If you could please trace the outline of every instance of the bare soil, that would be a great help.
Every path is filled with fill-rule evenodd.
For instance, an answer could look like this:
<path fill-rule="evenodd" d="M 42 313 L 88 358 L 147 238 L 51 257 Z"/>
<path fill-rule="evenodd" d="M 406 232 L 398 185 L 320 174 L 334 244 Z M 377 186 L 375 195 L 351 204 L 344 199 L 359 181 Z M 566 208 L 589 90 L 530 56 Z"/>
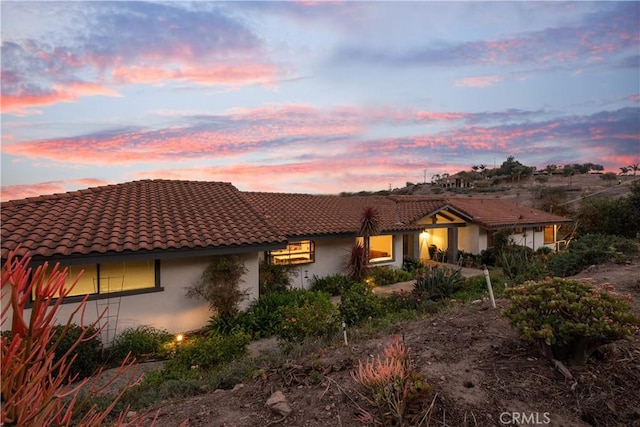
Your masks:
<path fill-rule="evenodd" d="M 430 415 L 422 426 L 496 426 L 513 425 L 514 413 L 527 415 L 529 422 L 521 425 L 582 426 L 640 426 L 640 340 L 638 336 L 606 346 L 586 366 L 568 366 L 575 380 L 566 379 L 550 362 L 539 356 L 534 346 L 519 339 L 503 317 L 486 302 L 460 305 L 425 319 L 397 325 L 389 332 L 366 339 L 354 340 L 347 347 L 341 343 L 289 362 L 281 367 L 266 370 L 260 377 L 228 390 L 222 390 L 179 401 L 168 401 L 159 408 L 156 424 L 160 426 L 177 426 L 184 422 L 189 426 L 223 426 L 246 427 L 275 425 L 321 427 L 363 425 L 356 421 L 356 403 L 363 405 L 358 388 L 350 374 L 360 361 L 379 354 L 395 336 L 400 336 L 408 347 L 415 368 L 426 380 L 432 388 L 428 397 L 422 404 L 422 411 L 434 403 Z M 633 296 L 633 312 L 640 316 L 640 261 L 631 264 L 594 266 L 581 273 L 579 277 L 589 277 L 598 283 L 611 283 L 619 293 Z M 264 403 L 275 390 L 283 391 L 294 411 L 285 418 L 271 412 Z M 498 306 L 504 308 L 508 301 L 498 300 Z"/>

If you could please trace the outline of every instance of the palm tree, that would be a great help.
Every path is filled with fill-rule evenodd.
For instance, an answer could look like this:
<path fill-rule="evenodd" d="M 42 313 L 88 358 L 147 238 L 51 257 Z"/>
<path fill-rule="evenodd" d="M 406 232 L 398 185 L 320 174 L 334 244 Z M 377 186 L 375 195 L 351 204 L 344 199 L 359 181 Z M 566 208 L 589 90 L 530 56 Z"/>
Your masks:
<path fill-rule="evenodd" d="M 629 168 L 634 171 L 633 176 L 636 176 L 637 171 L 640 169 L 640 163 L 635 163 L 629 166 Z"/>
<path fill-rule="evenodd" d="M 622 167 L 618 168 L 621 170 L 621 175 L 622 175 L 626 176 L 627 174 L 631 169 L 632 168 L 628 167 L 624 166 L 626 167 Z"/>
<path fill-rule="evenodd" d="M 364 254 L 366 257 L 367 262 L 370 255 L 370 237 L 379 233 L 380 223 L 380 219 L 378 211 L 372 207 L 364 207 L 361 217 L 361 222 L 359 232 L 359 234 L 363 239 Z"/>

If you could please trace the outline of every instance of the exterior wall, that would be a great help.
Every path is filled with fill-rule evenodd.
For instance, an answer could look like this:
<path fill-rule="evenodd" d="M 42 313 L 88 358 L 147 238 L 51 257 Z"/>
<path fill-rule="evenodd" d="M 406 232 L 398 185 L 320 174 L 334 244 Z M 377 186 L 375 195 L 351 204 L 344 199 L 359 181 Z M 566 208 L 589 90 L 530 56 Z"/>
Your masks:
<path fill-rule="evenodd" d="M 115 317 L 108 318 L 109 324 L 103 333 L 103 344 L 110 340 L 125 328 L 143 325 L 150 325 L 174 333 L 192 331 L 205 326 L 211 315 L 208 305 L 204 300 L 186 298 L 186 288 L 200 278 L 210 259 L 209 257 L 162 259 L 160 269 L 160 284 L 164 289 L 163 291 L 103 299 L 87 302 L 84 317 L 84 325 L 94 321 L 109 302 L 109 310 L 115 316 L 118 309 L 117 326 Z M 249 298 L 243 302 L 242 307 L 247 307 L 251 300 L 258 297 L 258 278 L 259 266 L 257 253 L 238 254 L 248 270 L 240 286 L 249 292 Z M 66 321 L 79 304 L 70 303 L 61 305 L 56 319 L 61 323 Z M 25 309 L 25 319 L 31 315 L 31 309 Z M 73 319 L 75 323 L 81 323 L 80 314 Z M 3 330 L 11 325 L 5 324 Z"/>
<path fill-rule="evenodd" d="M 354 238 L 348 237 L 346 238 L 335 238 L 314 240 L 315 244 L 315 262 L 313 263 L 298 265 L 295 269 L 298 274 L 293 278 L 292 282 L 295 287 L 309 289 L 311 284 L 311 280 L 313 276 L 323 277 L 336 274 L 344 274 L 350 251 L 355 241 Z M 374 265 L 381 265 L 401 268 L 403 260 L 403 242 L 402 235 L 393 235 L 393 245 L 394 257 L 393 261 L 376 264 Z"/>
<path fill-rule="evenodd" d="M 480 254 L 480 230 L 478 226 L 474 224 L 467 223 L 467 226 L 458 228 L 458 249 L 467 252 L 475 254 Z"/>
<path fill-rule="evenodd" d="M 524 232 L 520 233 L 515 233 L 511 235 L 516 245 L 526 246 L 535 250 L 544 245 L 544 232 L 540 231 L 536 232 L 534 228 L 524 228 Z"/>

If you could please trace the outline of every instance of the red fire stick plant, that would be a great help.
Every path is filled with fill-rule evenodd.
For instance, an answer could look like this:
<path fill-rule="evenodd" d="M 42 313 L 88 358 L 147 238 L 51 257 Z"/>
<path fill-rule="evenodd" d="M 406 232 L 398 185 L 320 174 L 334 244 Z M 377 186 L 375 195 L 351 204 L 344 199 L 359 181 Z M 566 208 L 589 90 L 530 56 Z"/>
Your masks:
<path fill-rule="evenodd" d="M 413 417 L 409 416 L 411 412 L 409 406 L 413 403 L 418 403 L 420 407 L 430 388 L 421 375 L 413 370 L 407 347 L 397 338 L 385 348 L 383 353 L 384 358 L 371 359 L 365 363 L 359 361 L 357 371 L 351 373 L 354 380 L 363 387 L 365 394 L 360 394 L 372 409 L 373 413 L 359 407 L 358 421 L 366 424 L 388 426 L 412 426 L 419 425 L 428 414 L 430 407 L 426 408 L 422 407 L 420 412 Z"/>
<path fill-rule="evenodd" d="M 9 302 L 2 309 L 0 322 L 4 326 L 11 308 L 11 336 L 2 336 L 1 347 L 2 397 L 1 424 L 9 426 L 65 426 L 72 423 L 85 426 L 98 426 L 103 423 L 125 391 L 131 386 L 135 373 L 132 367 L 135 361 L 127 357 L 117 371 L 113 379 L 102 386 L 97 385 L 102 372 L 72 385 L 77 376 L 69 376 L 69 369 L 75 358 L 73 354 L 78 345 L 95 337 L 101 330 L 99 323 L 103 315 L 86 327 L 75 342 L 61 357 L 54 361 L 56 350 L 72 324 L 74 317 L 80 313 L 81 325 L 86 307 L 86 296 L 70 316 L 56 341 L 51 344 L 58 311 L 65 297 L 69 295 L 79 276 L 70 287 L 65 287 L 67 270 L 60 272 L 57 264 L 47 276 L 47 263 L 33 271 L 29 266 L 31 258 L 28 254 L 20 258 L 11 251 L 2 268 L 1 278 L 2 302 Z M 105 410 L 99 412 L 94 405 L 89 404 L 90 399 L 103 391 L 113 380 L 124 375 L 128 375 L 128 384 Z M 25 321 L 24 310 L 33 294 L 30 317 Z M 124 425 L 127 413 L 126 409 L 117 418 L 116 425 Z M 140 423 L 143 414 L 128 420 L 128 425 Z"/>

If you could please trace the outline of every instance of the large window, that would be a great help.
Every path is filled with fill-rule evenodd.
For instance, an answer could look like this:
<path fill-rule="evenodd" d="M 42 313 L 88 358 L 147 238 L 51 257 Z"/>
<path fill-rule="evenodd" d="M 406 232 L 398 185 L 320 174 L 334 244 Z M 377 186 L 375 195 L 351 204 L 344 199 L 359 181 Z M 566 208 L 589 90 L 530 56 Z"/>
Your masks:
<path fill-rule="evenodd" d="M 267 258 L 271 264 L 280 265 L 284 264 L 287 265 L 298 264 L 313 263 L 315 260 L 315 246 L 313 241 L 307 240 L 302 241 L 290 242 L 285 249 L 278 250 L 267 252 Z"/>
<path fill-rule="evenodd" d="M 378 236 L 373 236 L 369 237 L 369 262 L 371 263 L 388 262 L 393 260 L 393 235 L 380 235 Z M 363 238 L 358 236 L 357 242 L 362 245 L 364 244 Z"/>
<path fill-rule="evenodd" d="M 100 295 L 131 291 L 136 291 L 160 288 L 159 279 L 159 272 L 160 264 L 159 260 L 144 260 L 113 263 L 61 266 L 59 272 L 68 269 L 68 274 L 65 286 L 68 290 L 80 272 L 84 271 L 68 296 L 83 296 L 89 294 L 96 294 Z"/>

